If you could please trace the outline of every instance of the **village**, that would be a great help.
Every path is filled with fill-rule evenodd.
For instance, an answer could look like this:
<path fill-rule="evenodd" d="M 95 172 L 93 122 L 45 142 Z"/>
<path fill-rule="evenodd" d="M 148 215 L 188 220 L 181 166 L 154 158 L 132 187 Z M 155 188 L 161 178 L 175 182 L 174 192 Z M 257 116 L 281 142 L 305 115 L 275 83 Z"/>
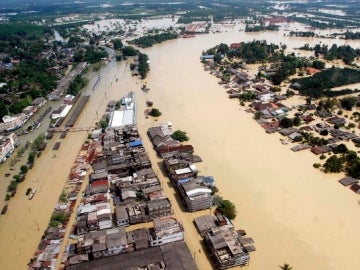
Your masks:
<path fill-rule="evenodd" d="M 328 155 L 340 153 L 342 148 L 345 153 L 348 148 L 356 150 L 360 141 L 355 124 L 350 121 L 356 121 L 357 112 L 344 114 L 341 106 L 334 108 L 327 108 L 322 101 L 317 104 L 313 103 L 310 98 L 299 98 L 295 94 L 302 86 L 297 82 L 287 82 L 279 88 L 274 86 L 267 78 L 276 73 L 279 67 L 263 64 L 246 65 L 242 60 L 237 64 L 240 68 L 236 69 L 232 67 L 233 63 L 225 60 L 220 64 L 216 64 L 215 55 L 203 53 L 200 57 L 206 71 L 220 79 L 219 84 L 223 86 L 229 99 L 240 99 L 240 106 L 246 106 L 246 112 L 253 114 L 253 118 L 268 134 L 279 133 L 282 137 L 279 141 L 284 145 L 290 145 L 290 150 L 296 152 L 308 149 L 322 160 Z M 339 183 L 349 188 L 354 192 L 360 195 L 360 186 L 356 177 L 347 176 L 340 179 Z M 320 72 L 320 70 L 312 67 L 306 67 L 303 72 L 309 77 Z M 233 42 L 229 47 L 232 51 L 238 49 L 242 44 Z M 352 94 L 350 97 L 355 103 L 360 101 L 360 96 Z M 315 163 L 313 168 L 321 168 L 321 163 Z M 332 103 L 336 104 L 334 98 Z M 225 81 L 223 76 L 227 76 Z M 281 92 L 281 88 L 286 90 Z"/>
<path fill-rule="evenodd" d="M 84 143 L 69 174 L 66 186 L 58 201 L 48 227 L 29 265 L 33 269 L 40 269 L 44 267 L 60 267 L 68 269 L 85 269 L 96 267 L 96 269 L 110 269 L 120 262 L 123 269 L 134 269 L 131 267 L 158 267 L 158 269 L 197 269 L 192 252 L 188 248 L 184 239 L 184 228 L 174 213 L 171 203 L 162 187 L 166 183 L 161 183 L 143 146 L 143 140 L 139 135 L 136 125 L 136 110 L 134 93 L 130 93 L 127 97 L 122 98 L 122 106 L 119 111 L 114 108 L 114 101 L 109 102 L 107 111 L 110 116 L 109 126 L 105 130 L 95 129 L 90 133 L 88 141 Z M 163 159 L 162 169 L 169 178 L 170 182 L 182 199 L 178 202 L 185 211 L 194 212 L 209 209 L 211 214 L 197 217 L 193 222 L 203 239 L 205 250 L 213 260 L 216 269 L 225 269 L 239 265 L 244 266 L 248 264 L 250 259 L 250 252 L 255 251 L 252 237 L 245 237 L 245 230 L 236 230 L 228 218 L 215 210 L 216 206 L 214 199 L 215 179 L 211 176 L 200 176 L 194 163 L 201 162 L 201 157 L 194 155 L 193 145 L 185 145 L 171 138 L 173 124 L 169 122 L 151 127 L 147 133 L 159 157 Z"/>

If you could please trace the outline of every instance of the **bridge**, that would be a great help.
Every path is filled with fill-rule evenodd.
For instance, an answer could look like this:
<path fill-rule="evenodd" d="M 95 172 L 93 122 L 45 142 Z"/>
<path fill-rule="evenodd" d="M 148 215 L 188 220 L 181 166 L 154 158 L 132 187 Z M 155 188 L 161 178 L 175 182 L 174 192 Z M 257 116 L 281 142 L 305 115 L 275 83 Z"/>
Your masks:
<path fill-rule="evenodd" d="M 96 126 L 92 126 L 90 127 L 60 127 L 50 128 L 49 127 L 48 132 L 60 133 L 65 132 L 73 132 L 92 131 L 97 128 Z"/>

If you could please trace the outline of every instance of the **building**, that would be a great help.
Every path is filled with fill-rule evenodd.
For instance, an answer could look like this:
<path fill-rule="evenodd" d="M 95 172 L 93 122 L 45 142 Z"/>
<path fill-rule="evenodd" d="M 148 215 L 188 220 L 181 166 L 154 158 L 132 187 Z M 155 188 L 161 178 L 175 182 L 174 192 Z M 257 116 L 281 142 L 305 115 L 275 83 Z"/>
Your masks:
<path fill-rule="evenodd" d="M 154 226 L 154 230 L 150 230 L 150 246 L 156 246 L 165 244 L 177 241 L 183 241 L 184 239 L 184 230 L 182 226 L 175 217 L 176 216 L 166 216 L 162 217 L 156 218 L 153 221 Z"/>
<path fill-rule="evenodd" d="M 240 240 L 240 236 L 237 231 L 233 228 L 229 228 L 225 226 L 215 228 L 211 229 L 211 231 L 206 233 L 204 237 L 204 241 L 212 259 L 216 269 L 225 269 L 237 266 L 246 266 L 249 262 L 250 256 L 248 252 L 245 247 L 241 244 Z"/>
<path fill-rule="evenodd" d="M 37 97 L 39 98 L 35 98 L 31 103 L 31 105 L 35 106 L 38 109 L 45 105 L 47 101 L 44 97 Z"/>
<path fill-rule="evenodd" d="M 1 163 L 7 160 L 6 159 L 10 157 L 13 152 L 15 148 L 20 142 L 15 133 L 11 133 L 9 136 L 0 138 L 0 163 Z"/>
<path fill-rule="evenodd" d="M 125 205 L 119 205 L 115 207 L 115 211 L 116 219 L 117 226 L 129 226 L 130 221 L 129 220 L 129 216 Z"/>
<path fill-rule="evenodd" d="M 143 250 L 100 259 L 91 261 L 86 261 L 89 259 L 83 258 L 83 263 L 67 266 L 65 270 L 84 270 L 88 269 L 101 270 L 119 270 L 121 265 L 121 270 L 148 269 L 156 269 L 160 270 L 171 269 L 175 269 L 198 270 L 191 253 L 185 242 L 181 241 L 159 246 L 153 247 Z M 81 262 L 81 260 L 75 260 L 77 262 Z"/>
<path fill-rule="evenodd" d="M 213 204 L 212 197 L 212 190 L 199 184 L 196 181 L 192 180 L 187 182 L 181 183 L 179 184 L 178 188 L 183 199 L 189 212 L 192 212 L 201 210 L 211 208 Z"/>
<path fill-rule="evenodd" d="M 3 131 L 3 130 L 8 131 L 12 131 L 19 128 L 23 126 L 29 118 L 28 116 L 23 113 L 20 113 L 20 114 L 13 116 L 11 116 L 7 115 L 2 118 L 3 122 L 4 123 L 0 126 L 0 130 Z"/>
<path fill-rule="evenodd" d="M 153 219 L 153 218 L 166 216 L 172 214 L 171 204 L 169 200 L 170 199 L 165 198 L 167 199 L 156 200 L 148 202 L 146 208 L 149 218 Z"/>

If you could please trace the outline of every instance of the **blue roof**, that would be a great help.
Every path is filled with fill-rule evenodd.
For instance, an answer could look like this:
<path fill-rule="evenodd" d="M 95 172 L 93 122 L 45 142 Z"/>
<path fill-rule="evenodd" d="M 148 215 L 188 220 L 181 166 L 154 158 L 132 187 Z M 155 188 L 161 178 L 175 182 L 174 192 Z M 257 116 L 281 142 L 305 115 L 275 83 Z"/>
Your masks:
<path fill-rule="evenodd" d="M 208 177 L 204 177 L 203 182 L 207 184 L 213 184 L 215 181 L 213 176 L 206 176 Z"/>
<path fill-rule="evenodd" d="M 132 147 L 142 146 L 142 141 L 140 140 L 135 140 L 137 141 L 133 141 L 129 142 L 129 146 Z"/>

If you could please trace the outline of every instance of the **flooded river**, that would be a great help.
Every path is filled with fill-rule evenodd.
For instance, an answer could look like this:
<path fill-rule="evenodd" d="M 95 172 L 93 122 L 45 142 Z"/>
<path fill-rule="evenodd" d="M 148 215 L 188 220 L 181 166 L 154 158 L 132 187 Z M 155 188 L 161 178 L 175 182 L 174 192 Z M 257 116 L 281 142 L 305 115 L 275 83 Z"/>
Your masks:
<path fill-rule="evenodd" d="M 145 50 L 151 60 L 151 70 L 146 81 L 151 90 L 146 94 L 139 90 L 143 82 L 131 76 L 126 63 L 111 63 L 101 70 L 102 77 L 97 87 L 93 92 L 92 87 L 98 76 L 94 73 L 86 90 L 92 97 L 77 122 L 77 127 L 92 127 L 103 113 L 107 102 L 112 99 L 119 99 L 130 91 L 135 91 L 138 109 L 138 126 L 149 151 L 152 151 L 146 135 L 146 129 L 156 123 L 153 118 L 144 118 L 145 102 L 149 98 L 162 113 L 158 122 L 172 121 L 175 129 L 187 131 L 197 154 L 205 161 L 198 165 L 202 175 L 214 175 L 221 196 L 235 203 L 238 213 L 234 223 L 237 229 L 245 229 L 250 237 L 254 238 L 257 251 L 253 253 L 248 270 L 274 269 L 286 262 L 296 269 L 356 269 L 360 264 L 360 260 L 354 253 L 360 240 L 356 233 L 360 222 L 358 196 L 336 182 L 342 175 L 326 175 L 312 168 L 313 162 L 319 162 L 318 158 L 308 152 L 293 153 L 288 145 L 280 144 L 278 135 L 267 135 L 237 101 L 228 99 L 224 89 L 217 82 L 216 78 L 204 71 L 199 59 L 201 52 L 222 42 L 229 43 L 261 39 L 270 42 L 286 44 L 289 50 L 307 43 L 313 45 L 320 40 L 284 37 L 282 32 L 243 33 L 231 27 L 222 33 L 201 35 L 194 38 L 173 40 Z M 47 226 L 53 208 L 63 188 L 66 178 L 80 146 L 87 137 L 86 132 L 68 133 L 65 140 L 60 140 L 58 134 L 50 141 L 48 146 L 19 188 L 15 198 L 11 199 L 8 213 L 0 218 L 0 269 L 24 269 L 40 240 L 43 231 Z M 186 239 L 192 251 L 197 250 L 199 239 L 190 220 L 194 215 L 181 214 L 187 235 Z M 36 187 L 39 191 L 31 202 L 24 194 L 28 187 Z M 209 269 L 202 252 L 196 259 L 200 269 Z M 58 141 L 62 141 L 61 146 L 53 159 L 52 145 Z M 321 40 L 331 45 L 334 40 Z M 353 46 L 358 48 L 360 43 L 352 42 Z M 338 44 L 344 44 L 344 40 L 337 40 Z M 152 160 L 157 159 L 151 154 Z M 176 212 L 181 211 L 175 206 Z"/>

